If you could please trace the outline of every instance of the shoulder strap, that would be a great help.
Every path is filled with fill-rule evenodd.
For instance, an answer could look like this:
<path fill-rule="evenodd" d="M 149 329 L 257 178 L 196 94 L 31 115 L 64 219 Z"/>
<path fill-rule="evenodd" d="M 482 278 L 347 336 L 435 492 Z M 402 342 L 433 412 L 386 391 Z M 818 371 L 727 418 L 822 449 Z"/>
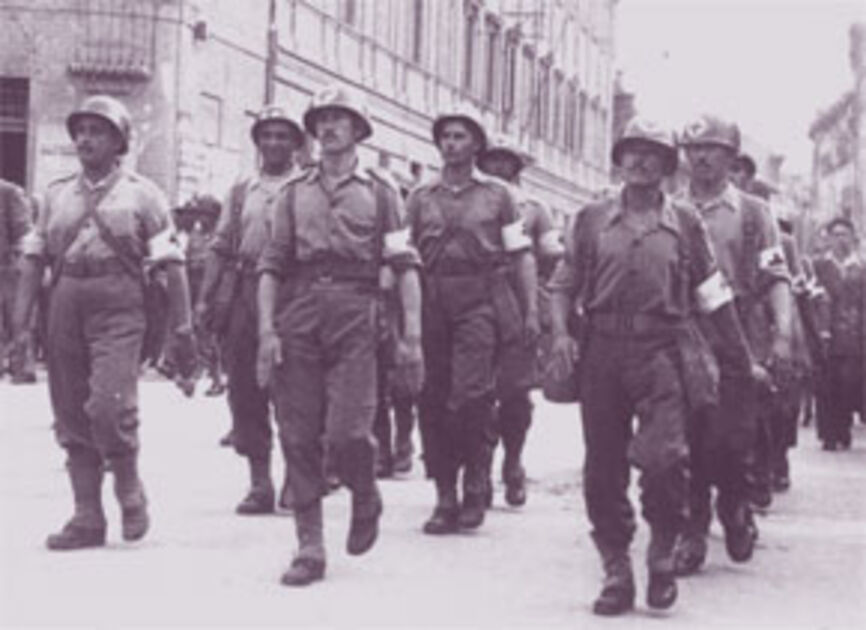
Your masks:
<path fill-rule="evenodd" d="M 136 278 L 143 278 L 143 272 L 140 263 L 133 252 L 128 249 L 111 231 L 105 223 L 94 205 L 92 211 L 92 217 L 104 242 L 114 251 L 127 273 Z"/>
<path fill-rule="evenodd" d="M 240 247 L 241 235 L 241 221 L 243 206 L 246 196 L 247 189 L 249 185 L 249 179 L 237 183 L 233 186 L 230 197 L 229 219 L 230 223 L 231 237 L 231 252 L 232 256 L 236 256 Z"/>

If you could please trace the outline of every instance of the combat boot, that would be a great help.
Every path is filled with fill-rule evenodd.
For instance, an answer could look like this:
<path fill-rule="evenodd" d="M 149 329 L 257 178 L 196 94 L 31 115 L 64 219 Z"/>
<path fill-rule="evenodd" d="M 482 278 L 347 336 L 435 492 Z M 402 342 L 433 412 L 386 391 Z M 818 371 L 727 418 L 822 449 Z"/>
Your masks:
<path fill-rule="evenodd" d="M 382 499 L 376 484 L 374 471 L 376 452 L 375 444 L 368 439 L 353 439 L 344 446 L 340 454 L 342 458 L 342 469 L 352 494 L 351 521 L 346 546 L 348 553 L 352 555 L 360 555 L 371 549 L 377 540 L 379 529 L 379 519 L 383 509 Z"/>
<path fill-rule="evenodd" d="M 680 536 L 679 540 L 675 547 L 674 556 L 674 571 L 675 575 L 682 577 L 694 574 L 700 570 L 705 561 L 707 553 L 707 546 L 706 535 L 701 533 L 688 533 Z"/>
<path fill-rule="evenodd" d="M 323 515 L 321 499 L 317 499 L 311 504 L 295 508 L 295 521 L 299 550 L 290 567 L 281 575 L 281 583 L 287 586 L 305 586 L 315 581 L 323 579 L 325 571 L 325 555 L 323 535 Z"/>
<path fill-rule="evenodd" d="M 459 510 L 457 497 L 456 482 L 450 479 L 436 479 L 437 503 L 432 515 L 424 524 L 423 529 L 424 533 L 432 535 L 440 535 L 458 532 L 458 520 Z"/>
<path fill-rule="evenodd" d="M 412 461 L 414 450 L 411 440 L 411 436 L 401 436 L 398 432 L 393 463 L 393 473 L 406 474 L 412 471 Z"/>
<path fill-rule="evenodd" d="M 294 506 L 294 496 L 289 477 L 288 470 L 286 470 L 278 501 L 279 508 L 285 511 L 291 511 Z"/>
<path fill-rule="evenodd" d="M 524 505 L 527 499 L 526 488 L 526 476 L 524 468 L 520 462 L 519 458 L 513 458 L 506 455 L 502 468 L 502 478 L 506 488 L 505 497 L 506 501 L 510 506 L 517 507 Z"/>
<path fill-rule="evenodd" d="M 647 552 L 647 563 L 649 570 L 648 588 L 646 597 L 648 606 L 655 609 L 666 609 L 671 607 L 677 599 L 678 592 L 675 577 L 675 551 L 676 535 L 673 529 L 653 526 Z"/>
<path fill-rule="evenodd" d="M 479 462 L 467 465 L 464 470 L 463 483 L 464 496 L 459 511 L 458 522 L 460 527 L 466 529 L 476 529 L 482 525 L 485 517 L 485 513 L 488 506 L 487 499 L 487 492 L 492 492 L 492 488 L 488 481 L 489 477 L 486 466 Z"/>
<path fill-rule="evenodd" d="M 270 457 L 258 458 L 248 457 L 251 480 L 251 486 L 246 496 L 236 508 L 236 513 L 244 515 L 272 514 L 275 510 L 275 491 L 270 473 Z"/>
<path fill-rule="evenodd" d="M 150 522 L 147 507 L 147 501 L 138 472 L 137 455 L 133 453 L 110 460 L 111 469 L 114 475 L 114 490 L 121 508 L 122 526 L 122 538 L 127 541 L 137 541 L 144 537 L 148 530 Z"/>
<path fill-rule="evenodd" d="M 729 556 L 734 562 L 743 563 L 749 561 L 753 554 L 754 548 L 758 535 L 758 530 L 750 507 L 747 502 L 740 502 L 730 515 L 719 513 L 724 532 L 726 550 Z"/>
<path fill-rule="evenodd" d="M 597 545 L 601 554 L 605 575 L 601 592 L 593 604 L 593 611 L 596 615 L 607 616 L 614 616 L 622 614 L 634 608 L 635 592 L 635 586 L 630 559 L 627 549 L 615 549 L 602 545 Z"/>
<path fill-rule="evenodd" d="M 105 545 L 107 524 L 102 505 L 101 494 L 103 475 L 102 466 L 97 454 L 75 453 L 71 451 L 67 465 L 67 469 L 73 493 L 75 510 L 73 517 L 66 523 L 60 532 L 47 536 L 46 547 L 51 550 L 73 550 L 101 546 Z"/>

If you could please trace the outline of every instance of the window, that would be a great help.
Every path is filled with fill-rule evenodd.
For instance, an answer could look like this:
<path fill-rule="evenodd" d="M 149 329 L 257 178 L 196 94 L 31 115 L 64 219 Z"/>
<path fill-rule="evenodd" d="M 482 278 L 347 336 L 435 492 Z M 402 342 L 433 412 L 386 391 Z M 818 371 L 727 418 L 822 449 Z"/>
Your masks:
<path fill-rule="evenodd" d="M 550 97 L 550 66 L 542 60 L 539 76 L 538 90 L 536 96 L 538 105 L 536 123 L 534 133 L 537 138 L 545 138 L 549 137 Z"/>
<path fill-rule="evenodd" d="M 564 118 L 564 148 L 571 154 L 575 153 L 576 143 L 577 119 L 577 87 L 574 81 L 569 81 L 567 88 Z"/>
<path fill-rule="evenodd" d="M 586 153 L 586 119 L 587 99 L 585 91 L 581 91 L 579 96 L 577 117 L 578 119 L 576 145 L 578 156 L 585 157 Z"/>
<path fill-rule="evenodd" d="M 483 101 L 489 105 L 495 105 L 496 101 L 496 90 L 499 72 L 500 60 L 500 38 L 501 36 L 499 24 L 489 18 L 486 22 L 486 51 L 484 86 Z"/>
<path fill-rule="evenodd" d="M 206 93 L 201 93 L 199 101 L 200 123 L 199 129 L 201 139 L 206 145 L 217 146 L 221 144 L 222 116 L 222 100 L 217 96 Z"/>
<path fill-rule="evenodd" d="M 554 75 L 553 102 L 553 121 L 550 139 L 554 144 L 561 145 L 564 143 L 564 130 L 563 119 L 564 99 L 563 76 L 561 72 L 557 71 Z"/>
<path fill-rule="evenodd" d="M 423 60 L 424 44 L 424 0 L 412 0 L 410 15 L 411 22 L 409 26 L 411 35 L 410 46 L 410 59 L 417 64 L 421 64 Z"/>
<path fill-rule="evenodd" d="M 504 65 L 503 82 L 502 105 L 503 112 L 507 115 L 513 114 L 515 104 L 515 98 L 517 59 L 517 45 L 515 41 L 511 41 L 510 33 L 505 48 L 503 64 Z"/>
<path fill-rule="evenodd" d="M 473 89 L 474 75 L 475 49 L 475 43 L 477 19 L 477 8 L 473 5 L 466 8 L 466 13 L 464 39 L 464 51 L 463 88 L 469 91 Z"/>
<path fill-rule="evenodd" d="M 2 149 L 0 153 L 0 177 L 14 182 L 23 187 L 26 185 L 26 172 L 27 128 L 29 101 L 29 81 L 23 78 L 1 77 L 0 82 L 0 145 Z"/>
<path fill-rule="evenodd" d="M 538 115 L 537 108 L 537 99 L 534 97 L 536 88 L 535 83 L 536 79 L 535 74 L 535 56 L 533 48 L 525 47 L 523 51 L 520 78 L 521 109 L 523 113 L 523 118 L 521 126 L 522 130 L 531 129 L 534 131 L 533 126 Z"/>
<path fill-rule="evenodd" d="M 356 0 L 341 0 L 339 11 L 339 19 L 343 22 L 351 26 L 355 26 L 357 18 L 357 9 Z"/>

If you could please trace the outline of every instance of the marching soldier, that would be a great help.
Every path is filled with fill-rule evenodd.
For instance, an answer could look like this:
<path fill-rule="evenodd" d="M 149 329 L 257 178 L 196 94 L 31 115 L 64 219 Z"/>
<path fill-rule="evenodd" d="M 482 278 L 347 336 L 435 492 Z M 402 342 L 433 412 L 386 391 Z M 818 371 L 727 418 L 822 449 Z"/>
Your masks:
<path fill-rule="evenodd" d="M 372 431 L 377 402 L 377 352 L 379 341 L 380 285 L 396 282 L 403 311 L 403 327 L 396 342 L 396 364 L 402 369 L 411 390 L 418 391 L 424 375 L 420 341 L 420 293 L 416 269 L 419 262 L 403 220 L 402 200 L 386 174 L 358 166 L 357 144 L 372 135 L 370 120 L 357 96 L 340 86 L 330 86 L 316 94 L 304 117 L 304 128 L 319 141 L 322 161 L 293 179 L 284 191 L 274 217 L 274 233 L 260 260 L 258 377 L 261 384 L 272 383 L 282 442 L 287 451 L 299 551 L 280 581 L 287 586 L 302 586 L 323 578 L 325 570 L 322 500 L 327 488 L 323 467 L 323 439 L 338 475 L 352 493 L 351 520 L 346 550 L 355 556 L 367 552 L 376 542 L 382 502 L 375 478 L 376 443 Z"/>
<path fill-rule="evenodd" d="M 685 424 L 690 411 L 714 403 L 714 382 L 708 350 L 703 350 L 690 316 L 696 310 L 711 318 L 726 341 L 729 359 L 748 371 L 751 360 L 733 308 L 732 293 L 717 268 L 706 231 L 697 214 L 667 197 L 661 187 L 664 177 L 676 173 L 677 150 L 671 133 L 646 120 L 632 119 L 612 149 L 613 163 L 621 168 L 624 185 L 620 196 L 599 200 L 578 211 L 566 243 L 566 255 L 551 279 L 553 332 L 552 369 L 558 380 L 575 370 L 580 383 L 585 444 L 584 491 L 594 541 L 602 557 L 605 573 L 604 587 L 593 608 L 597 615 L 619 615 L 632 607 L 636 593 L 628 549 L 635 530 L 634 515 L 627 496 L 630 464 L 641 470 L 643 514 L 651 529 L 647 558 L 649 573 L 647 603 L 651 608 L 670 608 L 677 596 L 674 568 L 674 544 L 686 518 L 688 450 Z M 569 318 L 577 308 L 585 315 L 586 328 L 580 343 L 569 335 Z M 637 415 L 638 427 L 633 434 L 632 417 Z"/>
<path fill-rule="evenodd" d="M 519 339 L 516 343 L 500 347 L 497 354 L 497 402 L 492 448 L 501 437 L 504 450 L 502 469 L 502 480 L 506 487 L 505 498 L 508 505 L 519 506 L 526 502 L 525 472 L 521 459 L 527 433 L 532 421 L 532 405 L 529 394 L 537 381 L 538 339 Z M 530 238 L 539 276 L 538 289 L 539 324 L 549 323 L 549 301 L 545 282 L 557 260 L 563 255 L 563 249 L 549 209 L 541 200 L 524 193 L 520 184 L 520 174 L 531 162 L 531 158 L 503 137 L 496 137 L 478 158 L 477 163 L 480 170 L 497 178 L 508 184 L 524 222 L 524 229 Z"/>
<path fill-rule="evenodd" d="M 838 217 L 830 222 L 826 229 L 830 242 L 830 250 L 828 255 L 815 261 L 815 274 L 826 291 L 829 300 L 829 337 L 826 344 L 827 367 L 826 382 L 826 412 L 818 415 L 818 435 L 824 450 L 834 451 L 838 448 L 847 449 L 851 447 L 851 429 L 854 413 L 859 413 L 862 419 L 866 413 L 864 406 L 864 370 L 866 318 L 864 311 L 866 296 L 866 265 L 857 253 L 857 238 L 853 223 L 848 218 Z"/>
<path fill-rule="evenodd" d="M 270 392 L 257 383 L 255 373 L 257 345 L 256 264 L 270 237 L 276 201 L 293 177 L 293 153 L 304 144 L 304 132 L 281 106 L 270 105 L 263 107 L 251 129 L 251 137 L 259 152 L 261 167 L 254 176 L 239 180 L 230 191 L 215 232 L 196 309 L 197 319 L 201 326 L 211 330 L 222 339 L 228 387 L 228 402 L 232 418 L 232 443 L 236 452 L 248 461 L 251 487 L 236 508 L 237 514 L 250 515 L 272 513 L 275 509 L 275 491 L 271 476 L 272 429 L 270 423 Z M 280 498 L 280 507 L 291 508 L 290 487 L 286 478 Z"/>
<path fill-rule="evenodd" d="M 433 123 L 432 136 L 443 158 L 442 177 L 415 189 L 409 198 L 407 211 L 413 235 L 423 262 L 423 333 L 427 380 L 419 402 L 419 418 L 427 476 L 436 482 L 437 504 L 423 531 L 429 534 L 446 534 L 462 528 L 477 528 L 482 524 L 487 504 L 487 449 L 485 440 L 491 426 L 494 400 L 495 362 L 498 350 L 517 344 L 533 344 L 538 336 L 536 273 L 530 240 L 523 230 L 523 222 L 506 185 L 475 170 L 475 157 L 485 150 L 487 142 L 483 127 L 470 115 L 457 113 L 441 115 Z M 457 477 L 463 468 L 463 500 L 458 502 Z M 508 278 L 513 269 L 520 297 L 516 296 Z"/>
<path fill-rule="evenodd" d="M 14 383 L 22 377 L 22 366 L 14 365 L 15 361 L 10 361 L 7 366 L 7 360 L 13 358 L 14 354 L 9 352 L 12 347 L 13 338 L 12 321 L 14 303 L 19 274 L 16 264 L 22 239 L 30 231 L 32 223 L 29 203 L 23 191 L 10 182 L 0 179 L 0 377 L 7 368 Z M 32 355 L 32 351 L 27 351 L 27 355 Z M 28 350 L 32 347 L 28 342 Z"/>
<path fill-rule="evenodd" d="M 682 140 L 690 166 L 690 181 L 680 200 L 695 210 L 704 220 L 724 277 L 733 289 L 740 319 L 757 365 L 753 373 L 725 360 L 725 344 L 705 321 L 703 331 L 718 357 L 721 376 L 719 405 L 709 408 L 690 423 L 691 470 L 689 522 L 677 549 L 677 572 L 681 575 L 693 574 L 703 565 L 707 550 L 707 535 L 711 518 L 711 483 L 719 490 L 715 508 L 724 530 L 727 553 L 735 562 L 745 562 L 751 558 L 757 533 L 750 504 L 756 493 L 754 460 L 758 422 L 758 385 L 768 386 L 769 379 L 763 366 L 772 371 L 778 363 L 791 361 L 792 304 L 788 273 L 777 227 L 765 202 L 758 198 L 741 192 L 729 181 L 729 171 L 740 149 L 740 134 L 737 126 L 712 116 L 704 116 L 685 127 Z"/>
<path fill-rule="evenodd" d="M 143 283 L 142 262 L 164 265 L 177 363 L 184 378 L 195 371 L 195 353 L 183 256 L 174 238 L 174 231 L 165 196 L 152 182 L 120 165 L 120 157 L 128 151 L 131 127 L 129 114 L 124 105 L 109 96 L 97 95 L 86 98 L 67 118 L 67 129 L 74 142 L 82 172 L 56 181 L 49 186 L 36 228 L 27 236 L 22 249 L 24 260 L 15 313 L 16 332 L 21 334 L 27 321 L 46 265 L 51 265 L 54 283 L 50 303 L 47 348 L 48 383 L 55 418 L 54 429 L 60 446 L 67 451 L 67 467 L 74 495 L 75 514 L 60 532 L 47 537 L 47 548 L 57 551 L 105 545 L 107 523 L 100 498 L 105 463 L 114 474 L 114 489 L 121 508 L 123 540 L 142 539 L 150 524 L 144 490 L 138 472 L 138 431 L 137 382 L 140 356 L 151 314 L 145 311 L 147 289 Z"/>

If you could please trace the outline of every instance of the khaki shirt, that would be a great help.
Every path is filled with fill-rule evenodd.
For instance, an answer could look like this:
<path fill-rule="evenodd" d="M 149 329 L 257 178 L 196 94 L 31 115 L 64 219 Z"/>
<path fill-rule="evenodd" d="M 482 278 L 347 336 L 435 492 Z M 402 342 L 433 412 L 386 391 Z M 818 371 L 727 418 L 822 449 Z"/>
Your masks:
<path fill-rule="evenodd" d="M 52 261 L 64 253 L 64 260 L 70 262 L 116 258 L 116 254 L 102 238 L 93 219 L 85 219 L 76 235 L 75 230 L 89 203 L 94 203 L 103 221 L 112 234 L 140 257 L 147 257 L 156 262 L 163 260 L 183 260 L 183 254 L 176 242 L 174 228 L 166 198 L 156 185 L 142 176 L 118 167 L 100 182 L 92 184 L 81 174 L 68 176 L 50 184 L 35 227 L 24 239 L 21 253 Z"/>
<path fill-rule="evenodd" d="M 678 197 L 678 202 L 687 204 L 698 212 L 705 222 L 720 267 L 737 296 L 750 296 L 757 297 L 764 292 L 769 285 L 777 281 L 789 281 L 789 275 L 777 225 L 765 201 L 741 191 L 729 183 L 717 198 L 701 202 L 695 200 L 688 189 Z M 746 260 L 744 229 L 747 214 L 751 215 L 755 231 L 755 252 Z"/>
<path fill-rule="evenodd" d="M 430 183 L 421 185 L 411 193 L 407 202 L 407 212 L 414 242 L 417 244 L 425 268 L 435 269 L 439 261 L 446 260 L 481 266 L 506 254 L 531 249 L 532 242 L 525 233 L 522 219 L 507 185 L 476 171 L 462 188 L 452 188 L 439 178 Z M 457 232 L 467 233 L 473 237 L 473 247 L 465 247 L 465 239 L 458 240 L 449 236 Z"/>
<path fill-rule="evenodd" d="M 603 200 L 585 207 L 575 216 L 563 260 L 559 263 L 549 284 L 551 291 L 565 294 L 573 300 L 580 299 L 585 313 L 645 314 L 680 320 L 696 309 L 709 312 L 731 299 L 730 289 L 726 287 L 718 270 L 705 228 L 697 215 L 687 208 L 675 209 L 672 201 L 666 197 L 658 216 L 657 226 L 641 234 L 623 220 L 624 212 L 620 197 Z"/>
<path fill-rule="evenodd" d="M 238 183 L 232 190 L 224 205 L 225 210 L 221 213 L 211 247 L 217 254 L 228 257 L 237 256 L 240 261 L 255 263 L 265 248 L 270 238 L 273 227 L 273 220 L 276 203 L 288 184 L 297 176 L 290 172 L 276 177 L 261 173 L 246 181 Z M 238 224 L 236 211 L 233 205 L 240 203 L 240 223 Z"/>
<path fill-rule="evenodd" d="M 275 208 L 273 234 L 259 261 L 259 271 L 282 276 L 289 272 L 293 262 L 314 262 L 326 259 L 363 262 L 374 262 L 381 246 L 382 262 L 398 269 L 419 265 L 418 253 L 410 242 L 401 198 L 396 188 L 385 174 L 356 167 L 330 191 L 324 187 L 320 166 L 316 165 L 310 171 L 297 175 L 284 190 Z M 385 203 L 382 231 L 382 245 L 375 240 L 378 212 L 376 187 L 380 185 Z"/>

